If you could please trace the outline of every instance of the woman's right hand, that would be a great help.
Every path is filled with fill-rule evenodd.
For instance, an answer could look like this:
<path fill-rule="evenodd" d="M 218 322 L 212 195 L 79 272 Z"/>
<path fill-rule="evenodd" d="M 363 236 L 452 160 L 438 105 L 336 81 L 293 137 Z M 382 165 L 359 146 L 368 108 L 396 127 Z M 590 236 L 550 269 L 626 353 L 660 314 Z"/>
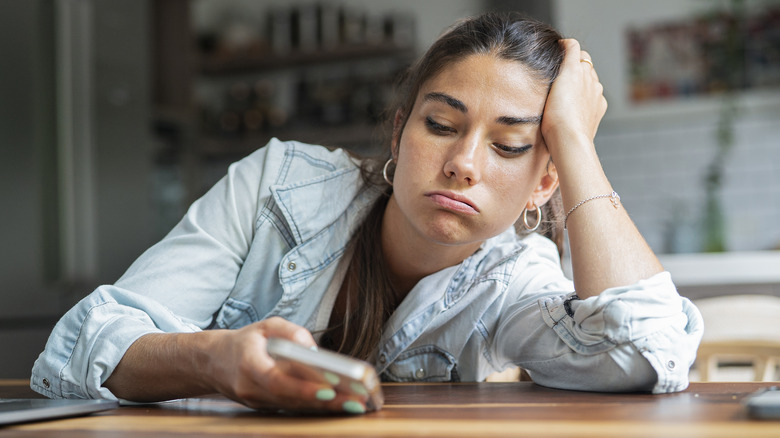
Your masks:
<path fill-rule="evenodd" d="M 355 395 L 340 394 L 326 383 L 309 381 L 286 373 L 266 351 L 267 341 L 271 337 L 283 338 L 307 347 L 316 347 L 316 343 L 309 331 L 302 327 L 279 317 L 273 317 L 236 330 L 220 330 L 208 354 L 208 364 L 205 377 L 210 380 L 212 386 L 225 396 L 253 408 L 260 409 L 265 408 L 312 411 L 345 411 L 344 403 L 350 401 L 351 412 L 355 412 L 356 401 L 365 409 L 365 399 L 357 399 Z"/>
<path fill-rule="evenodd" d="M 153 333 L 142 336 L 131 345 L 103 385 L 118 398 L 140 402 L 151 402 L 196 396 L 217 392 L 255 409 L 280 409 L 300 411 L 327 411 L 357 413 L 365 412 L 366 397 L 338 392 L 326 383 L 306 380 L 288 373 L 271 358 L 266 350 L 268 338 L 278 337 L 309 347 L 316 346 L 312 336 L 305 328 L 278 317 L 274 317 L 234 330 L 208 330 L 191 333 Z"/>

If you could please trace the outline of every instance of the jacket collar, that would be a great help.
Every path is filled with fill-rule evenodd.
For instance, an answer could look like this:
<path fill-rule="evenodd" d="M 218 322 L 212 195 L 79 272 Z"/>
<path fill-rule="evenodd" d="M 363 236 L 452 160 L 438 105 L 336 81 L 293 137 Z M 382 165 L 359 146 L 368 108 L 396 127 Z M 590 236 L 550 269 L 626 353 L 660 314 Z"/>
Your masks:
<path fill-rule="evenodd" d="M 508 279 L 520 254 L 527 248 L 527 244 L 520 240 L 512 227 L 502 233 L 485 241 L 477 251 L 458 265 L 444 269 L 424 278 L 412 289 L 386 323 L 383 336 L 379 346 L 376 368 L 380 374 L 404 351 L 443 313 L 457 304 L 466 295 L 474 283 L 487 276 Z"/>
<path fill-rule="evenodd" d="M 271 192 L 285 219 L 297 244 L 305 243 L 345 214 L 348 222 L 361 221 L 364 216 L 360 211 L 370 206 L 379 194 L 379 190 L 369 188 L 361 180 L 360 170 L 358 166 L 339 169 L 314 178 L 285 185 L 271 185 Z"/>

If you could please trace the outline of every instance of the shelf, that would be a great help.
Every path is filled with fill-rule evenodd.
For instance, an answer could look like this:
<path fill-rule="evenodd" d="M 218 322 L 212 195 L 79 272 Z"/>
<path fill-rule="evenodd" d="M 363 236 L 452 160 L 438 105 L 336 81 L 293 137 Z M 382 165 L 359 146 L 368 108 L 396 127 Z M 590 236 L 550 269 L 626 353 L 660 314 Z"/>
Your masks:
<path fill-rule="evenodd" d="M 294 67 L 300 67 L 350 61 L 361 61 L 369 59 L 393 57 L 400 59 L 412 59 L 415 51 L 410 47 L 399 47 L 391 44 L 377 45 L 363 45 L 345 46 L 330 50 L 292 52 L 292 53 L 282 55 L 269 52 L 253 55 L 243 54 L 239 56 L 228 57 L 216 55 L 200 56 L 200 72 L 205 75 L 210 76 L 272 70 Z"/>
<path fill-rule="evenodd" d="M 363 154 L 372 154 L 381 136 L 381 127 L 368 124 L 358 124 L 355 125 L 321 126 L 307 127 L 303 126 L 286 128 L 270 132 L 231 137 L 205 136 L 199 140 L 200 151 L 204 159 L 233 159 L 245 156 L 268 143 L 274 137 L 282 141 L 293 140 L 313 144 L 336 147 L 342 147 Z"/>
<path fill-rule="evenodd" d="M 154 2 L 155 50 L 153 130 L 159 141 L 153 158 L 156 165 L 174 168 L 172 186 L 185 192 L 173 207 L 179 210 L 200 196 L 223 175 L 229 165 L 264 146 L 274 137 L 283 141 L 292 140 L 329 147 L 340 147 L 364 156 L 373 156 L 383 143 L 380 128 L 371 122 L 386 104 L 393 76 L 411 63 L 417 55 L 412 45 L 399 40 L 388 40 L 378 43 L 361 42 L 339 45 L 331 49 L 299 50 L 283 53 L 275 52 L 266 43 L 248 44 L 244 50 L 229 50 L 227 45 L 213 44 L 214 51 L 200 51 L 208 41 L 198 39 L 191 22 L 190 1 L 172 1 Z M 254 130 L 244 117 L 250 108 L 263 112 L 262 130 Z M 346 112 L 339 118 L 323 116 L 336 105 L 341 105 Z M 236 125 L 225 124 L 221 117 L 229 112 L 240 117 Z M 233 85 L 249 85 L 248 77 L 260 76 L 253 81 L 248 94 Z M 286 115 L 273 120 L 276 110 Z"/>
<path fill-rule="evenodd" d="M 152 120 L 157 123 L 162 123 L 171 125 L 186 126 L 190 126 L 197 116 L 197 112 L 195 108 L 191 107 L 180 107 L 157 105 L 153 109 L 153 116 Z"/>

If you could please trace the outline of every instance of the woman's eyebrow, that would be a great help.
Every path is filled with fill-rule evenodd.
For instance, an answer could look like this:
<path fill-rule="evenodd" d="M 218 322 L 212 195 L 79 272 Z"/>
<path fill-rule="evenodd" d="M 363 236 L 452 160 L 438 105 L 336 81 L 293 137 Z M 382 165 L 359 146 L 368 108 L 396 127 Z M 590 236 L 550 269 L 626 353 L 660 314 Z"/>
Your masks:
<path fill-rule="evenodd" d="M 540 124 L 542 119 L 542 115 L 537 115 L 539 116 L 519 117 L 501 116 L 496 119 L 497 123 L 509 126 L 512 126 L 520 124 Z"/>
<path fill-rule="evenodd" d="M 433 92 L 425 94 L 423 101 L 435 101 L 444 103 L 457 110 L 463 113 L 467 113 L 468 109 L 463 102 L 453 97 L 441 92 Z M 524 124 L 541 124 L 542 115 L 537 116 L 521 117 L 505 116 L 497 117 L 496 123 L 509 126 Z"/>
<path fill-rule="evenodd" d="M 468 109 L 463 102 L 453 97 L 443 93 L 439 92 L 432 92 L 425 95 L 423 101 L 436 101 L 444 103 L 459 111 L 463 113 L 467 113 Z"/>

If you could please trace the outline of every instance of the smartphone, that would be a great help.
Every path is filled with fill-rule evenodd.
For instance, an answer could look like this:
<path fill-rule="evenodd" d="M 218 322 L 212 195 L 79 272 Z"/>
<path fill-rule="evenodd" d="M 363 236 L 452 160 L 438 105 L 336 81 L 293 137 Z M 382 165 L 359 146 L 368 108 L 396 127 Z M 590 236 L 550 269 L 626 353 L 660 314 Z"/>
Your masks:
<path fill-rule="evenodd" d="M 761 419 L 780 419 L 780 387 L 776 386 L 771 386 L 757 391 L 748 396 L 745 400 L 745 404 L 747 408 L 748 415 L 752 418 Z"/>
<path fill-rule="evenodd" d="M 269 338 L 267 342 L 267 350 L 269 354 L 277 363 L 291 374 L 307 380 L 326 383 L 334 388 L 338 392 L 368 397 L 366 404 L 367 411 L 373 411 L 381 409 L 384 399 L 379 380 L 373 366 L 366 362 L 335 352 L 324 350 L 314 350 L 281 338 Z"/>

